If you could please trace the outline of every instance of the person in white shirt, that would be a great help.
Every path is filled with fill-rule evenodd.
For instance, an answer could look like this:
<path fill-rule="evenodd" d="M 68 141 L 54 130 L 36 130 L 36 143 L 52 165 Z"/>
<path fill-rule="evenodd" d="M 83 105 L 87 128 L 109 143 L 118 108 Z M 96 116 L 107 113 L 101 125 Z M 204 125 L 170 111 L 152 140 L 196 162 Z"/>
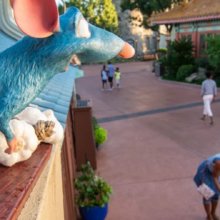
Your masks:
<path fill-rule="evenodd" d="M 217 89 L 216 82 L 211 78 L 213 78 L 213 74 L 211 72 L 207 71 L 206 75 L 207 79 L 203 81 L 201 89 L 201 97 L 202 95 L 204 105 L 203 110 L 203 115 L 201 119 L 201 120 L 205 120 L 207 115 L 210 119 L 210 125 L 213 125 L 214 123 L 213 118 L 213 114 L 211 108 L 211 102 L 214 101 L 215 98 L 217 94 Z"/>
<path fill-rule="evenodd" d="M 107 79 L 108 79 L 106 67 L 104 64 L 103 67 L 101 71 L 101 75 L 102 85 L 102 89 L 104 90 L 107 84 Z"/>

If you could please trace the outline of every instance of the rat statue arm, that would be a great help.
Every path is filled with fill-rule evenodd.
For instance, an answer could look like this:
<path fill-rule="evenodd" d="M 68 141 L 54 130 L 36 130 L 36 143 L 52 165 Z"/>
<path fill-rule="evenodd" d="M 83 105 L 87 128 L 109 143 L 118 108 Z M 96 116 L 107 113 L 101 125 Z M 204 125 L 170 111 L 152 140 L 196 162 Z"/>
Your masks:
<path fill-rule="evenodd" d="M 14 117 L 28 106 L 31 102 L 43 89 L 51 78 L 57 73 L 66 71 L 67 67 L 74 56 L 78 57 L 82 63 L 106 61 L 118 55 L 125 58 L 131 58 L 134 54 L 134 48 L 114 34 L 88 23 L 78 9 L 74 7 L 69 8 L 67 12 L 62 16 L 58 17 L 57 7 L 55 5 L 55 0 L 11 0 L 11 4 L 13 9 L 16 22 L 23 32 L 29 35 L 18 41 L 15 45 L 0 53 L 0 131 L 5 135 L 9 148 L 5 151 L 8 153 L 16 152 L 17 148 L 17 141 L 12 132 L 9 123 Z M 34 17 L 32 14 L 34 10 Z"/>

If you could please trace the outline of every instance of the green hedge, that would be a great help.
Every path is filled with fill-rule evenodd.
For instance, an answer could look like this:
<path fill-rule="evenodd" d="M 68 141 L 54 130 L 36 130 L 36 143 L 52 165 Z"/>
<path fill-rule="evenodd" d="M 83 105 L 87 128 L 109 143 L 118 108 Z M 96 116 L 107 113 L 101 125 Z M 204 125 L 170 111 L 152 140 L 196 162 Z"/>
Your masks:
<path fill-rule="evenodd" d="M 186 77 L 190 76 L 193 72 L 194 68 L 194 66 L 192 65 L 183 65 L 181 66 L 180 66 L 178 70 L 176 75 L 176 79 L 179 81 L 184 81 Z"/>
<path fill-rule="evenodd" d="M 193 50 L 194 48 L 191 39 L 190 39 L 186 37 L 182 37 L 182 38 L 173 42 L 171 42 L 168 48 L 167 55 L 161 59 L 160 60 L 164 66 L 165 67 L 166 75 L 168 75 L 169 78 L 177 78 L 177 74 L 179 67 L 181 67 L 183 65 L 194 65 L 195 61 L 195 60 L 193 56 Z"/>

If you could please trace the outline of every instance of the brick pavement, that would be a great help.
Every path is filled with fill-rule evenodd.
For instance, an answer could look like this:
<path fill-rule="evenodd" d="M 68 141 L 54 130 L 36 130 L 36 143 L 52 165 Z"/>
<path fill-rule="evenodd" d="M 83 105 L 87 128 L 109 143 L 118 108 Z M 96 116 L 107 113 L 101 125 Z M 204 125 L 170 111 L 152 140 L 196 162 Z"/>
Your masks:
<path fill-rule="evenodd" d="M 77 80 L 76 85 L 77 91 L 83 98 L 92 100 L 94 115 L 99 119 L 112 119 L 102 121 L 101 125 L 107 129 L 109 134 L 108 140 L 98 152 L 98 172 L 113 186 L 114 192 L 111 199 L 109 212 L 107 220 L 200 220 L 205 219 L 201 203 L 201 198 L 196 191 L 192 178 L 199 162 L 208 156 L 220 151 L 219 141 L 220 121 L 220 103 L 216 102 L 213 106 L 215 118 L 215 124 L 212 128 L 208 123 L 199 120 L 202 110 L 199 87 L 165 82 L 155 77 L 151 70 L 151 62 L 139 62 L 135 63 L 119 64 L 122 74 L 122 88 L 111 91 L 101 91 L 100 73 L 101 65 L 94 65 L 84 66 L 85 77 Z"/>

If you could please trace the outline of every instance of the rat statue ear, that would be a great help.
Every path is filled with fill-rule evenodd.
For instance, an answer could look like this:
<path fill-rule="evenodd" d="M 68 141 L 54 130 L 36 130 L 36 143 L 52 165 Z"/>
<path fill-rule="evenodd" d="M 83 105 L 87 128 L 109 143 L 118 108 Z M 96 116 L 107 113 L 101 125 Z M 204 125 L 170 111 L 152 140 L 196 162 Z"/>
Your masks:
<path fill-rule="evenodd" d="M 59 18 L 58 11 L 55 0 L 10 0 L 12 8 L 13 8 L 15 20 L 19 28 L 26 34 L 32 37 L 38 38 L 42 38 L 47 37 L 51 35 L 55 32 L 59 31 Z"/>

